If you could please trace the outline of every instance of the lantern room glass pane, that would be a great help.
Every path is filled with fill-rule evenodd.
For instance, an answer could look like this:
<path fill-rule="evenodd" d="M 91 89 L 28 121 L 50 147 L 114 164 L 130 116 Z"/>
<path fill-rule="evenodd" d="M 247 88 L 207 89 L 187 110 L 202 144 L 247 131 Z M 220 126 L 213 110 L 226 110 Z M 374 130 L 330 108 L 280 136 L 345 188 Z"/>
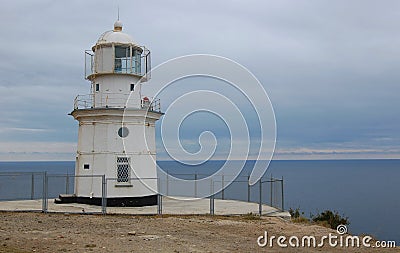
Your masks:
<path fill-rule="evenodd" d="M 114 71 L 117 73 L 131 73 L 131 68 L 132 68 L 131 64 L 130 47 L 115 46 L 115 60 Z"/>
<path fill-rule="evenodd" d="M 137 50 L 133 50 L 132 58 L 132 65 L 133 73 L 138 74 L 136 75 L 141 75 L 141 51 Z"/>
<path fill-rule="evenodd" d="M 117 73 L 124 73 L 142 75 L 141 62 L 142 51 L 139 49 L 132 48 L 132 55 L 131 52 L 131 47 L 117 46 L 115 46 L 115 55 L 114 72 Z"/>

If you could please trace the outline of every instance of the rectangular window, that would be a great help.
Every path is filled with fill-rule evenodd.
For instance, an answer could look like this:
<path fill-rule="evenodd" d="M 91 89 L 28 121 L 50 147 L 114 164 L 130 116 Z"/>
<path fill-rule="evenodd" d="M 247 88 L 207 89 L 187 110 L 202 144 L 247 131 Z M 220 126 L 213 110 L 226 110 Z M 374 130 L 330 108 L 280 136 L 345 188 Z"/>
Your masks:
<path fill-rule="evenodd" d="M 96 83 L 95 86 L 95 90 L 96 92 L 100 90 L 100 88 L 99 83 Z"/>
<path fill-rule="evenodd" d="M 129 183 L 129 181 L 131 173 L 130 162 L 130 158 L 126 157 L 117 157 L 117 182 L 120 183 Z"/>
<path fill-rule="evenodd" d="M 136 84 L 130 84 L 130 91 L 134 91 L 135 85 Z"/>
<path fill-rule="evenodd" d="M 130 47 L 116 46 L 115 49 L 115 62 L 114 71 L 117 73 L 131 73 L 131 64 Z"/>
<path fill-rule="evenodd" d="M 84 164 L 83 168 L 86 170 L 88 170 L 90 167 L 90 165 L 88 164 Z"/>
<path fill-rule="evenodd" d="M 141 53 L 142 55 L 141 51 L 137 50 L 133 50 L 132 60 L 133 62 L 133 70 L 135 74 L 137 74 L 141 75 Z"/>

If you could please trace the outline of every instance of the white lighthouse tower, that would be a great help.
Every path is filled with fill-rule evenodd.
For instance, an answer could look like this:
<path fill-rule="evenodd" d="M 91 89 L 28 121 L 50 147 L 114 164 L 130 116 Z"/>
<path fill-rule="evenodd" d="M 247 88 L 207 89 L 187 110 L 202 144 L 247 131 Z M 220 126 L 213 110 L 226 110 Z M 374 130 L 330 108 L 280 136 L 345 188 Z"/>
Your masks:
<path fill-rule="evenodd" d="M 162 116 L 159 101 L 146 97 L 141 94 L 142 83 L 149 79 L 150 63 L 150 51 L 139 45 L 127 34 L 122 32 L 122 24 L 119 20 L 114 23 L 114 29 L 103 33 L 91 50 L 86 51 L 85 78 L 91 82 L 91 90 L 89 95 L 79 96 L 75 99 L 74 108 L 71 114 L 79 123 L 78 143 L 75 170 L 76 176 L 74 201 L 81 203 L 96 204 L 101 204 L 102 190 L 101 179 L 95 175 L 104 175 L 107 179 L 107 206 L 134 206 L 153 205 L 157 203 L 157 184 L 155 132 L 155 122 Z M 137 180 L 138 174 L 143 180 Z"/>

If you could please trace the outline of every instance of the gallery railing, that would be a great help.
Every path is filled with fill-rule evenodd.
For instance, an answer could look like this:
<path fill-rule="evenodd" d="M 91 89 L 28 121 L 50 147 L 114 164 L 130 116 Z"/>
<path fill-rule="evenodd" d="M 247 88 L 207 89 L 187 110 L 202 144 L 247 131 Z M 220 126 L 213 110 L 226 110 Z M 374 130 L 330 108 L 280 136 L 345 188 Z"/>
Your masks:
<path fill-rule="evenodd" d="M 129 101 L 130 94 L 110 93 L 97 93 L 91 94 L 79 95 L 75 97 L 74 102 L 74 110 L 86 109 L 101 108 L 125 108 L 129 107 Z M 161 112 L 161 108 L 160 99 L 156 98 L 150 98 L 143 96 L 140 101 L 140 109 L 144 109 L 155 112 Z"/>

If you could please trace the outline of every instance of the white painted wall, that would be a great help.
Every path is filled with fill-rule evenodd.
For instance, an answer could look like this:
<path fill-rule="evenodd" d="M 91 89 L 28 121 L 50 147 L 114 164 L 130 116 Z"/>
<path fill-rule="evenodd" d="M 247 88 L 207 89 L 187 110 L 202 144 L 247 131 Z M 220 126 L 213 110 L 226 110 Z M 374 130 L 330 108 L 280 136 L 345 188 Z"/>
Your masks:
<path fill-rule="evenodd" d="M 92 89 L 94 92 L 94 104 L 96 108 L 103 107 L 114 107 L 123 108 L 128 102 L 128 107 L 133 108 L 140 108 L 141 104 L 141 85 L 138 81 L 140 80 L 139 77 L 125 74 L 115 74 L 113 75 L 104 75 L 96 77 L 92 82 Z M 135 90 L 131 92 L 130 88 L 133 83 L 135 86 Z M 100 85 L 99 86 L 99 91 L 96 91 L 96 84 Z"/>
<path fill-rule="evenodd" d="M 95 73 L 113 73 L 114 71 L 114 54 L 113 47 L 109 46 L 110 47 L 98 47 L 96 50 L 94 59 L 95 63 Z"/>
<path fill-rule="evenodd" d="M 140 109 L 132 109 L 125 111 L 121 109 L 97 109 L 93 110 L 78 110 L 73 112 L 73 116 L 79 121 L 77 161 L 76 175 L 106 175 L 107 178 L 117 178 L 117 156 L 130 157 L 131 163 L 131 178 L 154 178 L 141 181 L 137 180 L 131 180 L 130 184 L 124 183 L 119 183 L 115 180 L 108 180 L 107 197 L 127 197 L 144 196 L 156 194 L 157 182 L 155 132 L 155 122 L 161 115 L 157 113 L 149 113 L 146 118 L 146 110 Z M 101 197 L 101 178 L 83 178 L 77 177 L 75 192 L 78 196 L 95 197 Z M 129 128 L 129 135 L 123 139 L 118 135 L 118 131 L 121 126 Z M 132 187 L 118 187 L 115 185 L 128 185 Z M 84 164 L 89 164 L 89 169 L 84 169 Z M 124 123 L 121 122 L 124 115 Z"/>

